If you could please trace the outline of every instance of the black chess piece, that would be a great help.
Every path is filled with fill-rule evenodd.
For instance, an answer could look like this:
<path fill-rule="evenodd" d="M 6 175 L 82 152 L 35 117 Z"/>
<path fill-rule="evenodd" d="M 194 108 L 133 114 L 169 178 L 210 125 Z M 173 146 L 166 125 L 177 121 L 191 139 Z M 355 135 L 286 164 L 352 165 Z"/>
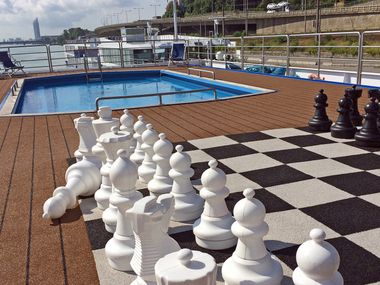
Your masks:
<path fill-rule="evenodd" d="M 375 98 L 377 100 L 379 107 L 379 111 L 377 117 L 377 125 L 379 129 L 380 132 L 380 89 L 369 89 L 368 92 L 368 97 L 371 98 Z"/>
<path fill-rule="evenodd" d="M 328 98 L 323 89 L 321 89 L 314 99 L 315 103 L 314 106 L 316 110 L 315 111 L 314 116 L 310 119 L 308 124 L 313 130 L 320 131 L 329 131 L 331 126 L 332 122 L 328 117 L 326 111 L 326 107 L 328 106 L 327 101 Z"/>
<path fill-rule="evenodd" d="M 377 102 L 375 97 L 371 97 L 370 101 L 364 108 L 366 113 L 364 117 L 365 118 L 363 126 L 361 130 L 355 136 L 356 144 L 367 147 L 380 147 L 380 133 L 377 126 L 377 119 L 379 110 L 379 106 Z"/>
<path fill-rule="evenodd" d="M 361 126 L 362 124 L 363 116 L 361 116 L 358 110 L 358 100 L 362 95 L 362 89 L 358 88 L 357 89 L 355 84 L 353 87 L 345 90 L 345 91 L 348 95 L 348 97 L 352 100 L 352 104 L 350 112 L 350 117 L 352 122 L 354 126 Z"/>
<path fill-rule="evenodd" d="M 331 136 L 334 137 L 339 138 L 350 139 L 354 138 L 354 136 L 357 130 L 353 125 L 350 118 L 350 112 L 352 104 L 352 100 L 349 98 L 347 93 L 345 93 L 343 99 L 342 97 L 339 101 L 339 107 L 336 111 L 340 114 L 339 115 L 336 122 L 335 123 L 331 128 Z"/>

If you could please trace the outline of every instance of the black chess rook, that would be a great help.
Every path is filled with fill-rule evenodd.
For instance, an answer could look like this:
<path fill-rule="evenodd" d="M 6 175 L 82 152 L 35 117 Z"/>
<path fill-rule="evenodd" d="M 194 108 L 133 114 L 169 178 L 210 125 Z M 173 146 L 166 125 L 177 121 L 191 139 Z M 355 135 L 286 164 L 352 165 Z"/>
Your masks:
<path fill-rule="evenodd" d="M 333 137 L 347 139 L 353 139 L 357 130 L 355 126 L 352 123 L 350 116 L 350 112 L 352 104 L 352 100 L 349 98 L 347 93 L 345 93 L 343 99 L 342 97 L 339 101 L 339 107 L 336 111 L 340 114 L 339 115 L 336 122 L 331 128 L 331 136 Z"/>
<path fill-rule="evenodd" d="M 326 107 L 328 106 L 327 102 L 328 98 L 323 89 L 321 89 L 314 99 L 315 103 L 314 106 L 316 110 L 315 111 L 314 116 L 310 119 L 308 124 L 311 129 L 318 131 L 329 131 L 332 124 L 332 122 L 328 117 L 326 111 Z"/>

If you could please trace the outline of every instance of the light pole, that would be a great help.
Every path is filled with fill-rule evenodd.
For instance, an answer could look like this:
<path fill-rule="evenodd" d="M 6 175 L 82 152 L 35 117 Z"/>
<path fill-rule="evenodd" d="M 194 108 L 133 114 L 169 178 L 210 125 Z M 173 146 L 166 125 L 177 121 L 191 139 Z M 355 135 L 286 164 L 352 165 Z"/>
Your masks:
<path fill-rule="evenodd" d="M 124 11 L 126 20 L 126 23 L 128 23 L 128 12 L 131 12 L 133 10 L 129 10 L 125 9 Z"/>
<path fill-rule="evenodd" d="M 157 18 L 157 7 L 162 6 L 159 4 L 150 4 L 150 6 L 154 7 L 155 14 L 155 18 Z"/>
<path fill-rule="evenodd" d="M 177 19 L 176 0 L 173 0 L 173 16 L 174 32 L 174 38 L 176 42 L 178 39 L 178 34 Z"/>
<path fill-rule="evenodd" d="M 138 19 L 140 22 L 141 17 L 140 19 L 140 10 L 143 10 L 143 8 L 139 7 L 140 8 L 135 8 L 133 9 L 138 10 Z"/>

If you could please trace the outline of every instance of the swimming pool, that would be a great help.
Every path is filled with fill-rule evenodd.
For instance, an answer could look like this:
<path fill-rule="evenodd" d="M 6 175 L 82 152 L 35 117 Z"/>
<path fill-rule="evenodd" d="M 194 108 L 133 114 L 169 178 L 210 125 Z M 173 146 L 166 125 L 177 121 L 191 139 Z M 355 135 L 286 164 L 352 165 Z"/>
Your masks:
<path fill-rule="evenodd" d="M 103 73 L 103 81 L 93 81 L 87 82 L 85 74 L 77 74 L 39 78 L 25 79 L 12 113 L 17 114 L 38 114 L 71 112 L 94 111 L 96 98 L 100 97 L 123 96 L 130 96 L 171 92 L 181 92 L 193 90 L 203 90 L 202 92 L 184 93 L 161 96 L 162 104 L 172 104 L 214 100 L 214 91 L 205 89 L 215 89 L 217 99 L 225 99 L 238 96 L 267 93 L 274 91 L 271 90 L 230 83 L 222 81 L 196 77 L 165 70 L 151 70 L 147 71 L 137 71 L 107 72 Z M 109 106 L 115 109 L 160 105 L 160 96 L 153 95 L 148 97 L 138 97 L 99 101 L 99 106 Z"/>

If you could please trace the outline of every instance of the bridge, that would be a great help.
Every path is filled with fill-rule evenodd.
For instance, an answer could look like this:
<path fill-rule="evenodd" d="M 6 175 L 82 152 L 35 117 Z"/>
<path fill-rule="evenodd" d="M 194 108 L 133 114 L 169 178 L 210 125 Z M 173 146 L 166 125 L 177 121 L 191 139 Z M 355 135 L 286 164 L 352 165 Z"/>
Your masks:
<path fill-rule="evenodd" d="M 240 11 L 220 13 L 216 13 L 205 15 L 178 18 L 178 27 L 179 33 L 186 34 L 195 33 L 201 36 L 209 36 L 209 33 L 214 30 L 214 19 L 219 18 L 221 23 L 219 29 L 222 35 L 231 35 L 236 31 L 246 31 L 246 34 L 251 35 L 291 34 L 296 33 L 308 33 L 316 31 L 316 9 L 298 10 L 287 12 L 282 12 L 270 13 L 254 11 Z M 380 5 L 368 5 L 364 6 L 324 8 L 320 9 L 321 19 L 321 32 L 348 31 L 354 31 L 367 30 L 369 26 L 374 30 L 380 29 Z M 111 25 L 107 25 L 96 28 L 95 31 L 98 36 L 119 36 L 121 27 L 133 28 L 138 27 L 145 27 L 148 21 L 154 27 L 159 28 L 161 32 L 173 33 L 173 18 L 163 18 L 159 19 L 141 20 L 128 23 L 120 23 Z"/>

